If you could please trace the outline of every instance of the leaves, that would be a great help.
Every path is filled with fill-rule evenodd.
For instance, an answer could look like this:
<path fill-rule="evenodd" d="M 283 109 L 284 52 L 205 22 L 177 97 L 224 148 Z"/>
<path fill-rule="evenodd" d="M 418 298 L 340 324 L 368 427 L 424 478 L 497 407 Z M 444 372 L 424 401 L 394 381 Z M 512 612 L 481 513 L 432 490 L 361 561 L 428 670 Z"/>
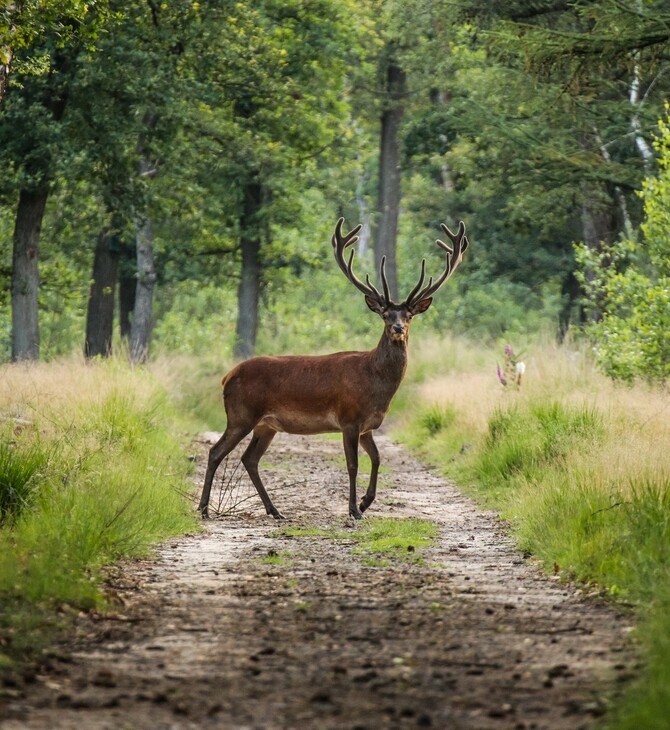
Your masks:
<path fill-rule="evenodd" d="M 670 211 L 670 126 L 667 119 L 659 122 L 660 133 L 655 142 L 659 154 L 660 174 L 644 181 L 643 189 L 645 220 L 641 226 L 645 237 L 644 242 L 623 239 L 596 252 L 581 244 L 577 249 L 580 277 L 593 310 L 602 313 L 600 318 L 589 326 L 589 332 L 595 343 L 598 359 L 605 372 L 614 377 L 629 381 L 638 377 L 661 382 L 670 377 Z"/>

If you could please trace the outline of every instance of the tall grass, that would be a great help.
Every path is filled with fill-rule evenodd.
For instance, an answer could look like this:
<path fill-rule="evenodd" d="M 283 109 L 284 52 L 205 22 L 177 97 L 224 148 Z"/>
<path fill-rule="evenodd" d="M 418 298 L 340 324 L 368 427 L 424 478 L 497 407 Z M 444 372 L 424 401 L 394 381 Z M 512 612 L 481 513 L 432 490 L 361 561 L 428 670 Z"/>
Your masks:
<path fill-rule="evenodd" d="M 39 471 L 47 462 L 47 456 L 38 443 L 22 447 L 17 446 L 5 441 L 0 441 L 0 525 L 16 520 L 23 510 L 30 506 L 37 488 Z"/>
<path fill-rule="evenodd" d="M 634 605 L 640 619 L 640 635 L 646 658 L 646 671 L 609 719 L 610 728 L 665 728 L 670 707 L 670 565 L 670 397 L 668 392 L 643 386 L 618 386 L 596 372 L 587 353 L 578 350 L 545 345 L 531 348 L 521 389 L 504 389 L 497 381 L 494 364 L 500 353 L 483 351 L 478 359 L 471 354 L 452 365 L 452 372 L 439 372 L 412 385 L 415 397 L 406 397 L 404 414 L 396 411 L 396 433 L 438 465 L 478 499 L 499 510 L 508 521 L 520 547 L 532 553 L 565 577 L 588 583 L 610 597 Z M 435 429 L 435 413 L 450 412 L 453 416 Z"/>
<path fill-rule="evenodd" d="M 103 567 L 118 559 L 146 554 L 154 541 L 191 529 L 195 523 L 188 499 L 190 463 L 177 436 L 179 419 L 169 401 L 168 393 L 154 375 L 116 362 L 84 364 L 75 360 L 44 365 L 4 366 L 0 369 L 0 489 L 4 517 L 0 530 L 0 612 L 1 664 L 38 649 L 50 636 L 65 605 L 77 611 L 106 605 L 100 586 Z"/>

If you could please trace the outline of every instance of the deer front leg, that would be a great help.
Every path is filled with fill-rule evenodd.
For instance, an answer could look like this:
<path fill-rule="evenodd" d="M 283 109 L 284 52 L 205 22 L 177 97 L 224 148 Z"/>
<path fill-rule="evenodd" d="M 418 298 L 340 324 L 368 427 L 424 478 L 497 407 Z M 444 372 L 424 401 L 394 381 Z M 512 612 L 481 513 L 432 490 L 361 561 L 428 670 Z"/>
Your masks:
<path fill-rule="evenodd" d="M 223 460 L 249 432 L 252 428 L 238 428 L 228 427 L 220 440 L 209 450 L 208 462 L 203 489 L 199 503 L 198 510 L 201 514 L 203 519 L 209 519 L 209 514 L 208 507 L 209 503 L 211 488 L 216 471 Z"/>
<path fill-rule="evenodd" d="M 349 479 L 350 490 L 349 495 L 349 515 L 357 519 L 362 519 L 362 515 L 357 506 L 356 485 L 358 466 L 358 452 L 359 434 L 358 430 L 348 429 L 343 432 L 343 441 Z"/>
<path fill-rule="evenodd" d="M 371 468 L 369 484 L 367 490 L 360 503 L 360 511 L 363 512 L 371 505 L 375 498 L 379 466 L 380 464 L 379 452 L 371 432 L 366 432 L 360 436 L 360 443 L 369 456 L 371 461 Z"/>

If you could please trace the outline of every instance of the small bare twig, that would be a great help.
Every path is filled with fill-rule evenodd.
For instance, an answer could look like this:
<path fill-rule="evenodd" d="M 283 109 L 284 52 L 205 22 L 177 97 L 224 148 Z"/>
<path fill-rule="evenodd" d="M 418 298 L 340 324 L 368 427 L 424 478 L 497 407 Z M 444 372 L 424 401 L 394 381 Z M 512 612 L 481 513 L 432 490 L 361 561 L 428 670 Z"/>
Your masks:
<path fill-rule="evenodd" d="M 591 513 L 591 516 L 614 509 L 614 508 L 630 503 L 627 501 L 620 501 L 612 504 L 607 507 L 601 508 Z"/>

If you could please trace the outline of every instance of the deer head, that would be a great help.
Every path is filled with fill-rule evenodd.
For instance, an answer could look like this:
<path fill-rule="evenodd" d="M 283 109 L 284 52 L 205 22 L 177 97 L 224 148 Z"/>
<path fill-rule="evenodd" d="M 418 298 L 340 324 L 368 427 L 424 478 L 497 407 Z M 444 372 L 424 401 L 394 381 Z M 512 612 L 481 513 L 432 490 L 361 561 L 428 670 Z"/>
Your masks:
<path fill-rule="evenodd" d="M 335 257 L 340 268 L 351 283 L 364 294 L 367 306 L 382 317 L 385 325 L 385 336 L 393 342 L 407 342 L 410 323 L 413 317 L 426 311 L 432 303 L 432 296 L 447 280 L 459 265 L 468 246 L 464 223 L 460 221 L 457 233 L 453 233 L 445 224 L 441 224 L 442 230 L 452 243 L 453 248 L 438 238 L 435 243 L 446 252 L 446 261 L 444 270 L 434 283 L 431 276 L 425 286 L 426 260 L 422 260 L 420 276 L 416 285 L 402 303 L 396 303 L 391 300 L 385 269 L 386 258 L 382 257 L 380 269 L 383 293 L 374 286 L 367 275 L 365 284 L 353 273 L 354 248 L 349 253 L 348 260 L 345 260 L 345 251 L 357 241 L 360 224 L 346 234 L 342 234 L 344 219 L 340 218 L 336 225 L 332 240 Z"/>

